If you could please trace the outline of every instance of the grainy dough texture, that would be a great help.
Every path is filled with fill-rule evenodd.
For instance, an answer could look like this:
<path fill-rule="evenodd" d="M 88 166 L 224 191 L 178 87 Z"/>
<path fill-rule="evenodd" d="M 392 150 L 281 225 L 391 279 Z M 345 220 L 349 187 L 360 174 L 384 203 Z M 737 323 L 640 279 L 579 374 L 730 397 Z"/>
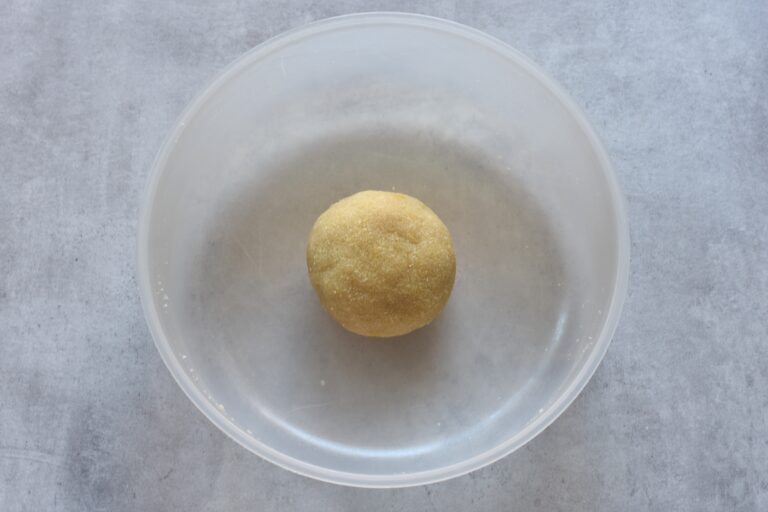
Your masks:
<path fill-rule="evenodd" d="M 311 232 L 307 249 L 307 263 L 310 280 L 324 308 L 346 329 L 365 336 L 388 337 L 405 334 L 429 323 L 440 313 L 449 298 L 455 278 L 455 257 L 452 241 L 447 228 L 434 212 L 419 200 L 404 194 L 378 191 L 364 191 L 348 197 L 334 204 L 318 218 Z"/>

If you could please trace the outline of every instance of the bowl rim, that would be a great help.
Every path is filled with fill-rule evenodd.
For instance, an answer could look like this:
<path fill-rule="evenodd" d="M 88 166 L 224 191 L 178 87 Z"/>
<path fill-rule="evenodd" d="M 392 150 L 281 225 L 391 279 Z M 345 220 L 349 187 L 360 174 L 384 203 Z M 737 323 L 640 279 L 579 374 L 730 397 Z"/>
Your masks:
<path fill-rule="evenodd" d="M 323 19 L 284 32 L 261 43 L 238 57 L 214 77 L 190 102 L 173 125 L 153 163 L 140 214 L 137 249 L 138 284 L 144 314 L 158 352 L 177 384 L 197 408 L 215 425 L 233 440 L 251 452 L 285 469 L 304 476 L 331 483 L 362 488 L 394 488 L 430 484 L 460 476 L 488 465 L 512 453 L 538 435 L 563 413 L 581 392 L 600 364 L 615 332 L 628 289 L 630 239 L 624 199 L 606 152 L 583 112 L 562 88 L 525 55 L 502 41 L 481 31 L 453 21 L 427 15 L 396 12 L 362 12 Z M 617 230 L 617 264 L 611 300 L 597 339 L 582 367 L 556 400 L 549 404 L 543 412 L 521 430 L 494 447 L 455 464 L 413 473 L 373 475 L 339 471 L 308 463 L 285 454 L 261 442 L 232 421 L 208 399 L 185 371 L 171 348 L 161 322 L 149 271 L 149 231 L 156 195 L 163 169 L 187 123 L 221 86 L 253 62 L 297 41 L 318 33 L 355 26 L 389 24 L 412 26 L 441 31 L 481 45 L 518 65 L 549 90 L 572 116 L 589 140 L 609 189 Z"/>

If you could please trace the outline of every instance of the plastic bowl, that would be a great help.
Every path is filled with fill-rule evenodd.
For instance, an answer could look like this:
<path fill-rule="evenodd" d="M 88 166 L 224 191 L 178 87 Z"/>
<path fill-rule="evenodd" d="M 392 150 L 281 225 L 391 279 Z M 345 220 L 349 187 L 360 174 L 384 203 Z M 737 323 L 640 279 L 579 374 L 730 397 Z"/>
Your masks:
<path fill-rule="evenodd" d="M 556 85 L 524 56 L 490 36 L 456 23 L 417 15 L 377 13 L 346 16 L 318 22 L 267 41 L 234 62 L 190 104 L 175 126 L 155 163 L 139 233 L 139 277 L 145 313 L 159 352 L 175 379 L 194 404 L 219 428 L 250 451 L 297 473 L 334 483 L 367 487 L 394 487 L 430 483 L 467 473 L 516 450 L 544 429 L 572 402 L 598 366 L 617 324 L 628 274 L 628 233 L 619 189 L 605 153 L 583 115 Z M 457 282 L 447 307 L 432 325 L 395 340 L 367 339 L 344 331 L 321 309 L 305 273 L 305 244 L 314 219 L 335 200 L 364 189 L 398 190 L 419 198 L 437 212 L 452 232 L 458 260 Z"/>

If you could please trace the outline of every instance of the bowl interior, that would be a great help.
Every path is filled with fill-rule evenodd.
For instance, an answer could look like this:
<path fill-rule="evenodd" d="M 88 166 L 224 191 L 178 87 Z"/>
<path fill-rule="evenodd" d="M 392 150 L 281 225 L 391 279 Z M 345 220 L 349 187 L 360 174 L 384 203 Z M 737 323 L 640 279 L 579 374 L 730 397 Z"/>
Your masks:
<path fill-rule="evenodd" d="M 545 427 L 581 389 L 606 349 L 618 311 L 617 283 L 626 266 L 622 245 L 625 228 L 613 177 L 589 129 L 569 105 L 526 60 L 498 42 L 464 27 L 423 17 L 395 15 L 368 15 L 323 22 L 266 43 L 232 65 L 188 110 L 159 158 L 146 212 L 140 259 L 147 311 L 161 354 L 186 393 L 221 429 L 258 454 L 304 474 L 341 483 L 377 486 L 423 483 L 468 471 L 514 449 Z M 457 257 L 457 281 L 444 313 L 429 326 L 404 337 L 389 340 L 365 339 L 342 330 L 321 308 L 306 276 L 305 245 L 313 222 L 332 202 L 363 189 L 397 190 L 420 198 L 440 216 L 453 234 Z"/>

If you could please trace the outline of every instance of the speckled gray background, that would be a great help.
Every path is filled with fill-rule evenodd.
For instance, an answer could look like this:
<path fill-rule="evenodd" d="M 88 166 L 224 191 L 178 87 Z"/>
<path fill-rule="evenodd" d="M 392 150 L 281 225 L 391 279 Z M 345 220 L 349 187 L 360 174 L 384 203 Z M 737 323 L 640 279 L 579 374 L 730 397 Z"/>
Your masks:
<path fill-rule="evenodd" d="M 636 1 L 314 2 L 306 0 L 241 2 L 4 0 L 0 4 L 0 428 L 0 511 L 242 510 L 393 511 L 537 510 L 556 511 L 637 510 L 768 511 L 768 65 L 768 4 L 764 0 L 687 2 Z M 144 322 L 134 277 L 138 209 L 151 162 L 163 138 L 187 101 L 225 64 L 271 35 L 319 18 L 363 10 L 413 10 L 456 20 L 489 32 L 528 54 L 564 85 L 587 112 L 608 148 L 626 195 L 633 241 L 630 291 L 620 326 L 602 366 L 580 397 L 556 423 L 520 451 L 487 468 L 445 483 L 403 490 L 373 491 L 338 487 L 293 475 L 246 452 L 214 428 L 181 393 L 160 360 Z"/>

